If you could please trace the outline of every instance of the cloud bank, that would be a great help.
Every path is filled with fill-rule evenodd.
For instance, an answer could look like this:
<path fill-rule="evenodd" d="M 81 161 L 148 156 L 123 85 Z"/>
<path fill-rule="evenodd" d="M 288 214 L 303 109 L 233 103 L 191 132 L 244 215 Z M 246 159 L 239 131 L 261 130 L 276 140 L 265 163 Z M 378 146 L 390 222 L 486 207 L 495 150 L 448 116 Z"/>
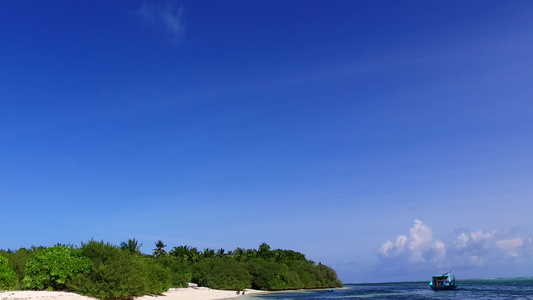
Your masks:
<path fill-rule="evenodd" d="M 138 11 L 138 14 L 143 22 L 154 27 L 165 31 L 174 39 L 179 37 L 184 32 L 182 19 L 183 11 L 183 6 L 169 1 L 164 4 L 143 2 Z"/>
<path fill-rule="evenodd" d="M 378 271 L 393 274 L 409 272 L 427 273 L 431 274 L 453 270 L 461 270 L 465 271 L 472 270 L 482 271 L 486 269 L 496 270 L 501 267 L 508 268 L 533 264 L 533 239 L 516 236 L 509 232 L 493 231 L 486 232 L 480 231 L 471 232 L 463 230 L 458 232 L 454 239 L 448 241 L 444 241 L 435 237 L 431 228 L 419 220 L 415 220 L 408 234 L 398 236 L 394 242 L 390 240 L 383 243 L 378 251 L 379 262 Z"/>

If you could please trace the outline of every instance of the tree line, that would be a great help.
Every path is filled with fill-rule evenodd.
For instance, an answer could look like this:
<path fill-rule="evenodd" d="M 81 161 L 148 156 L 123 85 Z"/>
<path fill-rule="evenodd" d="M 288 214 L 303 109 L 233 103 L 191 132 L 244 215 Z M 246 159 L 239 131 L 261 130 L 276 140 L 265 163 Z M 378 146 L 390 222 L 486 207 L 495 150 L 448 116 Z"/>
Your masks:
<path fill-rule="evenodd" d="M 256 249 L 237 248 L 231 251 L 223 249 L 205 249 L 201 251 L 191 246 L 177 246 L 167 252 L 165 244 L 161 241 L 156 242 L 152 254 L 143 254 L 140 250 L 141 244 L 135 239 L 131 239 L 117 246 L 103 241 L 90 241 L 79 246 L 67 245 L 58 245 L 51 247 L 34 247 L 15 250 L 0 250 L 0 290 L 49 290 L 68 291 L 92 297 L 104 299 L 126 299 L 151 294 L 159 294 L 171 288 L 187 287 L 189 282 L 214 289 L 231 290 L 241 290 L 250 288 L 269 291 L 280 290 L 330 288 L 342 286 L 334 270 L 328 266 L 306 259 L 304 254 L 291 250 L 273 249 L 265 242 Z"/>

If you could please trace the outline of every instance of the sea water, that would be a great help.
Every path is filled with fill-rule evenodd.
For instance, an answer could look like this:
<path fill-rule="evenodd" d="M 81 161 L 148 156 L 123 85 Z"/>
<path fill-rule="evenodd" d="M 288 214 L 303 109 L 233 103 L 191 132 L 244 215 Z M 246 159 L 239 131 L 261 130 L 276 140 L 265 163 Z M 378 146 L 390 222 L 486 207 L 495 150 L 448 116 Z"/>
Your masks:
<path fill-rule="evenodd" d="M 533 278 L 520 278 L 518 279 L 498 279 L 476 280 L 457 280 L 458 288 L 453 291 L 434 291 L 429 287 L 428 282 L 383 283 L 367 284 L 346 284 L 344 288 L 336 289 L 332 292 L 325 290 L 304 291 L 292 292 L 279 292 L 267 294 L 253 295 L 242 297 L 239 299 L 256 300 L 292 300 L 315 299 L 329 299 L 333 300 L 350 299 L 443 299 L 486 299 L 490 300 L 511 299 L 533 299 Z"/>

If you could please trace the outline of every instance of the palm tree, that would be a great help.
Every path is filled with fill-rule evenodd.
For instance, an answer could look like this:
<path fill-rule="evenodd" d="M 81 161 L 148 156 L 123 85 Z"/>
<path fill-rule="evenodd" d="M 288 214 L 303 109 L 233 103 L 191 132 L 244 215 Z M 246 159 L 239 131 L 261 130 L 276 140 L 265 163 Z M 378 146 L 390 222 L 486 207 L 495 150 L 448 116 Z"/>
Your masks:
<path fill-rule="evenodd" d="M 193 248 L 189 248 L 188 258 L 187 260 L 192 263 L 197 262 L 200 260 L 201 256 L 200 251 L 195 247 L 191 247 Z"/>
<path fill-rule="evenodd" d="M 173 248 L 169 253 L 170 255 L 183 260 L 187 260 L 189 251 L 190 251 L 190 247 L 185 245 L 186 246 L 182 246 L 174 247 Z"/>
<path fill-rule="evenodd" d="M 211 258 L 215 257 L 215 251 L 211 249 L 207 248 L 205 250 L 204 248 L 203 254 L 203 258 Z"/>
<path fill-rule="evenodd" d="M 257 253 L 258 253 L 256 249 L 247 249 L 244 254 L 243 256 L 245 259 L 245 261 L 249 261 L 256 257 L 257 257 Z"/>
<path fill-rule="evenodd" d="M 157 257 L 160 256 L 167 255 L 167 252 L 163 248 L 167 246 L 160 240 L 158 240 L 155 244 L 156 247 L 153 252 L 153 255 Z"/>
<path fill-rule="evenodd" d="M 243 249 L 239 247 L 237 247 L 232 253 L 232 254 L 237 261 L 239 261 L 243 260 L 244 254 L 245 253 Z"/>
<path fill-rule="evenodd" d="M 221 248 L 216 251 L 216 256 L 219 257 L 223 257 L 225 254 L 225 249 Z"/>
<path fill-rule="evenodd" d="M 140 252 L 140 248 L 142 245 L 134 238 L 132 239 L 128 239 L 128 241 L 127 242 L 123 242 L 119 245 L 121 249 L 129 251 L 131 253 L 138 254 L 142 253 Z"/>
<path fill-rule="evenodd" d="M 271 248 L 268 244 L 264 243 L 262 243 L 259 247 L 258 251 L 259 256 L 265 259 L 269 258 L 270 257 L 272 252 L 271 253 Z"/>

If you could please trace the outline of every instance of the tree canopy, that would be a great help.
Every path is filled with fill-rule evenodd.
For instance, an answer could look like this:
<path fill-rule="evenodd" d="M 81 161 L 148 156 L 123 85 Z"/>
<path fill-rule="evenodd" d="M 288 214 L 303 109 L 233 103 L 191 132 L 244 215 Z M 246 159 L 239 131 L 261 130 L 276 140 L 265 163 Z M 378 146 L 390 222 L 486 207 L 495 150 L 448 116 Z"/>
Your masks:
<path fill-rule="evenodd" d="M 334 270 L 327 266 L 306 259 L 304 254 L 292 250 L 274 249 L 264 242 L 256 249 L 244 249 L 239 247 L 231 252 L 221 248 L 217 250 L 207 248 L 202 251 L 187 245 L 173 247 L 168 253 L 163 249 L 167 246 L 161 240 L 157 241 L 151 255 L 140 253 L 140 243 L 135 239 L 130 239 L 119 246 L 92 240 L 78 247 L 58 245 L 50 248 L 42 247 L 22 248 L 16 251 L 0 251 L 0 289 L 17 289 L 22 282 L 22 289 L 66 290 L 101 299 L 127 299 L 149 294 L 158 294 L 167 290 L 171 287 L 186 287 L 188 282 L 215 289 L 238 290 L 249 288 L 264 290 L 279 290 L 329 288 L 342 286 Z M 24 265 L 23 271 L 19 268 Z"/>

